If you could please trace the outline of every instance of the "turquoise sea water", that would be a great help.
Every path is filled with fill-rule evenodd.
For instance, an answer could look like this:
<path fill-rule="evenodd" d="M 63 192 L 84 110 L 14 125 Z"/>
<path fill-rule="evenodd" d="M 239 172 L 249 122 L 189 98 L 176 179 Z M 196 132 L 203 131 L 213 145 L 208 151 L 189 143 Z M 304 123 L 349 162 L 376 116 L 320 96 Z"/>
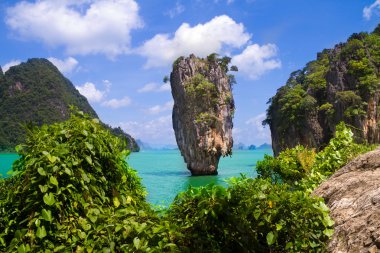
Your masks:
<path fill-rule="evenodd" d="M 224 180 L 231 177 L 238 176 L 242 173 L 250 177 L 256 176 L 255 167 L 256 162 L 264 157 L 264 154 L 273 154 L 270 149 L 258 150 L 251 151 L 247 150 L 241 151 L 234 151 L 232 157 L 221 158 L 217 176 L 203 176 L 191 177 L 190 173 L 187 169 L 179 150 L 163 150 L 143 151 L 136 153 L 132 153 L 127 160 L 131 167 L 138 171 L 138 175 L 142 178 L 142 181 L 147 190 L 148 194 L 147 198 L 150 203 L 157 205 L 169 205 L 178 193 L 185 190 L 190 186 L 202 186 L 210 183 L 222 185 L 226 184 Z M 11 168 L 13 161 L 18 158 L 16 154 L 0 154 L 0 174 L 7 177 L 7 173 Z"/>

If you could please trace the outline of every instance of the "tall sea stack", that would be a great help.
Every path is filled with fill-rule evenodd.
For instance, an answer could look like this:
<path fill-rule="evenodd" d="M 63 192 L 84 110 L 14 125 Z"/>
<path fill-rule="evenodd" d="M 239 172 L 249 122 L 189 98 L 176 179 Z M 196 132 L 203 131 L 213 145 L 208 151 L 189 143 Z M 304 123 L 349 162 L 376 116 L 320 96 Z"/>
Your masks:
<path fill-rule="evenodd" d="M 173 115 L 173 126 L 175 133 L 177 143 L 188 168 L 193 175 L 217 175 L 218 162 L 221 156 L 231 155 L 233 143 L 232 135 L 234 104 L 231 87 L 231 76 L 227 75 L 229 58 L 218 59 L 212 54 L 206 59 L 198 58 L 191 54 L 188 58 L 181 57 L 176 60 L 173 65 L 173 70 L 170 76 L 170 80 L 174 102 Z"/>

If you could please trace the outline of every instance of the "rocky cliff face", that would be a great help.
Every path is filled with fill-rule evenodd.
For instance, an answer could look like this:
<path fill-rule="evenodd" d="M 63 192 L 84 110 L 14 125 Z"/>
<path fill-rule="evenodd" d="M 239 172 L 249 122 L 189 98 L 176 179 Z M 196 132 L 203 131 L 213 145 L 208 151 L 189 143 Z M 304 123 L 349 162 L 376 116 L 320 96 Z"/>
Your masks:
<path fill-rule="evenodd" d="M 341 253 L 345 252 L 350 253 L 373 253 L 380 252 L 380 149 L 373 151 L 358 157 L 338 171 L 326 181 L 321 184 L 314 192 L 314 194 L 324 198 L 330 210 L 330 215 L 335 222 L 333 236 L 328 245 L 328 250 L 331 252 Z"/>
<path fill-rule="evenodd" d="M 208 175 L 217 174 L 218 163 L 221 156 L 231 155 L 233 143 L 232 135 L 234 104 L 231 87 L 230 78 L 226 73 L 227 68 L 219 63 L 217 59 L 201 59 L 191 55 L 187 58 L 180 57 L 174 64 L 173 70 L 170 76 L 170 80 L 174 101 L 173 116 L 173 126 L 175 133 L 177 143 L 188 168 L 193 175 Z"/>
<path fill-rule="evenodd" d="M 69 117 L 69 106 L 72 105 L 93 117 L 98 117 L 96 113 L 90 105 L 85 97 L 81 95 L 71 82 L 61 74 L 57 68 L 52 63 L 45 59 L 31 59 L 26 62 L 10 68 L 4 75 L 0 72 L 0 151 L 12 151 L 14 146 L 24 141 L 25 135 L 25 128 L 23 125 L 31 124 L 36 125 L 49 124 L 65 120 Z M 132 150 L 137 150 L 138 147 L 134 140 L 126 134 L 122 137 L 127 139 Z M 116 131 L 119 136 L 121 131 Z M 112 131 L 114 130 L 107 126 Z"/>
<path fill-rule="evenodd" d="M 347 42 L 336 45 L 334 49 L 325 50 L 318 54 L 317 60 L 308 63 L 305 68 L 292 73 L 285 86 L 281 87 L 270 101 L 270 105 L 267 114 L 267 118 L 264 123 L 269 124 L 271 130 L 274 155 L 287 148 L 291 148 L 299 144 L 310 147 L 320 148 L 327 144 L 332 137 L 336 126 L 341 120 L 352 126 L 358 142 L 379 143 L 380 139 L 379 121 L 380 113 L 379 105 L 380 99 L 380 34 L 377 29 L 372 34 L 362 33 L 352 35 Z"/>

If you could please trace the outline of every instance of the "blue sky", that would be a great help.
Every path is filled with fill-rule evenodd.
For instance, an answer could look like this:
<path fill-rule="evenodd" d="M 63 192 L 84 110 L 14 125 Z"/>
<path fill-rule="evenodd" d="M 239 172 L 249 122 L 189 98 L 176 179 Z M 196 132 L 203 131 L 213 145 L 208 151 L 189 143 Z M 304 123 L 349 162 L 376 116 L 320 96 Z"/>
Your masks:
<path fill-rule="evenodd" d="M 5 70 L 11 66 L 35 57 L 49 58 L 73 83 L 88 100 L 103 121 L 114 126 L 120 126 L 135 137 L 153 145 L 175 144 L 171 121 L 172 98 L 169 85 L 162 83 L 163 76 L 170 74 L 172 61 L 179 56 L 192 53 L 203 57 L 214 52 L 232 57 L 232 63 L 239 67 L 233 92 L 237 109 L 234 121 L 234 143 L 259 144 L 270 141 L 269 129 L 261 127 L 261 122 L 264 118 L 268 100 L 287 79 L 291 72 L 303 67 L 307 62 L 315 59 L 317 53 L 347 39 L 351 33 L 363 31 L 372 31 L 379 22 L 380 0 L 288 0 L 196 0 L 192 1 L 92 0 L 58 0 L 20 1 L 0 0 L 0 64 Z"/>

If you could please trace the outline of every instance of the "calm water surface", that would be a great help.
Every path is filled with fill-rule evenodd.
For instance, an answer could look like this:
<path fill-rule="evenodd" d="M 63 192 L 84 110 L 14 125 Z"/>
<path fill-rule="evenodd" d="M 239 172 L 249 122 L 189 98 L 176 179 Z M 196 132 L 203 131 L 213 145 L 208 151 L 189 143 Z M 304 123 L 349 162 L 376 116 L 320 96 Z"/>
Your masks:
<path fill-rule="evenodd" d="M 181 156 L 179 150 L 163 150 L 143 151 L 136 153 L 132 153 L 127 160 L 131 167 L 138 171 L 144 185 L 147 189 L 148 195 L 147 197 L 149 202 L 156 205 L 169 205 L 178 193 L 185 190 L 190 186 L 202 186 L 211 183 L 221 185 L 226 185 L 224 180 L 231 177 L 238 176 L 242 173 L 250 177 L 256 176 L 255 165 L 257 161 L 262 159 L 265 154 L 272 154 L 272 150 L 268 149 L 249 151 L 250 150 L 239 151 L 234 151 L 232 157 L 221 158 L 217 176 L 203 176 L 191 177 Z M 13 162 L 18 156 L 14 154 L 0 154 L 0 174 L 6 177 L 8 172 L 11 168 Z"/>

